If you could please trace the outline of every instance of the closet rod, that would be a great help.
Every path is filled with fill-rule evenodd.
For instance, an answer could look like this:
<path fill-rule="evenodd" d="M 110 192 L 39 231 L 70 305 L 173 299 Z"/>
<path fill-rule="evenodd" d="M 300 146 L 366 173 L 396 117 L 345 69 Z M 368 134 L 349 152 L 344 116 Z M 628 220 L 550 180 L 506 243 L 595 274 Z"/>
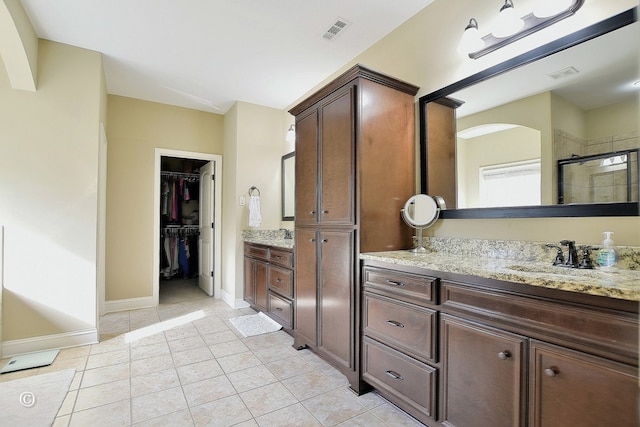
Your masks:
<path fill-rule="evenodd" d="M 199 178 L 200 175 L 197 173 L 176 172 L 169 171 L 161 171 L 161 175 L 166 176 L 188 177 Z"/>

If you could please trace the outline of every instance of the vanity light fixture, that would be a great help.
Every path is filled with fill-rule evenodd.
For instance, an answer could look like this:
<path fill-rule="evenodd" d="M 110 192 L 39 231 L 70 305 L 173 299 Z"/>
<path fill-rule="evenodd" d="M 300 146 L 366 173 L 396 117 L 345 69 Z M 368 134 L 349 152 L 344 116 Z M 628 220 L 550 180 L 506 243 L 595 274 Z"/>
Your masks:
<path fill-rule="evenodd" d="M 293 124 L 291 124 L 286 134 L 285 139 L 286 141 L 291 143 L 295 142 L 295 125 Z"/>
<path fill-rule="evenodd" d="M 457 49 L 471 58 L 476 59 L 562 20 L 573 15 L 584 4 L 584 0 L 537 0 L 536 6 L 534 6 L 533 11 L 520 18 L 518 16 L 512 0 L 506 0 L 501 8 L 497 20 L 497 24 L 492 33 L 479 38 L 478 27 L 478 22 L 472 17 L 464 31 L 462 39 Z"/>

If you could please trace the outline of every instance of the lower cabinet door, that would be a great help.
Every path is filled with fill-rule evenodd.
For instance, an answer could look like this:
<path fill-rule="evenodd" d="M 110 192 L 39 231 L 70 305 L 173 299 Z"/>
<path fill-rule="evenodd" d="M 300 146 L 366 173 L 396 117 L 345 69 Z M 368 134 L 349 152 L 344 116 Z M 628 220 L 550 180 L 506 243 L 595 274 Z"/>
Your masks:
<path fill-rule="evenodd" d="M 441 420 L 444 425 L 460 427 L 512 427 L 525 425 L 526 370 L 525 359 L 527 338 L 444 314 L 442 314 L 442 363 L 443 375 Z"/>
<path fill-rule="evenodd" d="M 417 418 L 424 422 L 431 420 L 434 416 L 436 393 L 437 369 L 410 357 L 372 339 L 363 337 L 362 376 L 365 381 L 376 388 L 380 393 Z"/>
<path fill-rule="evenodd" d="M 638 381 L 637 368 L 544 343 L 532 341 L 530 353 L 531 366 L 530 389 L 531 408 L 530 413 L 530 426 L 579 426 L 583 427 L 620 426 L 638 426 Z"/>

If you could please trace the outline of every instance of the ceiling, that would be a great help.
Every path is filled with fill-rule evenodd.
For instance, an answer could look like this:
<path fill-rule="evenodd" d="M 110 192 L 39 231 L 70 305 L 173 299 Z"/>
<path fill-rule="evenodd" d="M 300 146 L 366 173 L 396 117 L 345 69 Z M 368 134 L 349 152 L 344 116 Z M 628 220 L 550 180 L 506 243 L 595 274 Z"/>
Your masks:
<path fill-rule="evenodd" d="M 39 38 L 102 52 L 108 93 L 118 95 L 223 114 L 237 101 L 284 109 L 376 42 L 435 0 L 179 0 L 21 0 Z M 322 37 L 338 19 L 349 25 L 330 41 Z"/>

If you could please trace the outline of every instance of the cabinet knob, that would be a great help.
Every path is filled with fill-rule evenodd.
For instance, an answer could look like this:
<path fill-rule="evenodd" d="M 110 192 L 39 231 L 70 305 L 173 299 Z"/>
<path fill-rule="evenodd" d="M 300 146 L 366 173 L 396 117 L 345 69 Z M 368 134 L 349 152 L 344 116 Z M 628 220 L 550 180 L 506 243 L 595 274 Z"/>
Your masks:
<path fill-rule="evenodd" d="M 322 239 L 323 244 L 324 243 L 328 242 L 328 239 Z"/>
<path fill-rule="evenodd" d="M 311 238 L 310 237 L 309 242 L 314 242 L 317 240 L 315 238 Z"/>
<path fill-rule="evenodd" d="M 389 376 L 394 379 L 399 380 L 404 380 L 404 378 L 399 374 L 391 370 L 387 370 L 386 373 Z"/>
<path fill-rule="evenodd" d="M 396 281 L 390 280 L 386 280 L 386 283 L 395 286 L 404 286 L 404 283 Z"/>
<path fill-rule="evenodd" d="M 402 328 L 404 328 L 404 324 L 403 324 L 400 322 L 393 320 L 388 320 L 385 322 L 395 327 Z"/>
<path fill-rule="evenodd" d="M 558 368 L 554 366 L 547 368 L 544 371 L 545 375 L 546 375 L 549 377 L 555 377 L 559 372 Z"/>
<path fill-rule="evenodd" d="M 505 360 L 511 357 L 511 353 L 507 350 L 503 351 L 498 353 L 498 357 L 502 360 Z"/>
<path fill-rule="evenodd" d="M 309 214 L 311 215 L 315 215 L 316 213 L 316 211 L 310 211 Z"/>
<path fill-rule="evenodd" d="M 277 278 L 276 281 L 278 283 L 280 283 L 282 280 L 279 278 Z"/>

